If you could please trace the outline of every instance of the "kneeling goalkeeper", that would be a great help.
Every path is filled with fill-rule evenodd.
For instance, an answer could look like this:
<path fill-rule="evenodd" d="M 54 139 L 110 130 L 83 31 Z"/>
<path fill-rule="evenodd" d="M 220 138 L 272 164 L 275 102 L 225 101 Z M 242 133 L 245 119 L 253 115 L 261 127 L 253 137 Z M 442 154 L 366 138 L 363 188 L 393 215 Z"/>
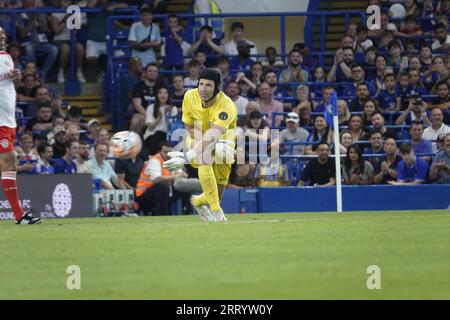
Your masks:
<path fill-rule="evenodd" d="M 198 168 L 199 179 L 203 191 L 201 195 L 192 197 L 191 202 L 197 212 L 204 221 L 226 221 L 220 202 L 228 181 L 235 154 L 235 132 L 237 117 L 237 108 L 231 99 L 221 91 L 221 76 L 219 72 L 213 69 L 204 69 L 199 76 L 198 88 L 187 91 L 184 97 L 182 105 L 182 120 L 186 127 L 185 149 L 188 152 L 172 152 L 168 154 L 171 159 L 164 162 L 164 167 L 170 170 L 176 170 L 189 163 L 194 167 Z"/>

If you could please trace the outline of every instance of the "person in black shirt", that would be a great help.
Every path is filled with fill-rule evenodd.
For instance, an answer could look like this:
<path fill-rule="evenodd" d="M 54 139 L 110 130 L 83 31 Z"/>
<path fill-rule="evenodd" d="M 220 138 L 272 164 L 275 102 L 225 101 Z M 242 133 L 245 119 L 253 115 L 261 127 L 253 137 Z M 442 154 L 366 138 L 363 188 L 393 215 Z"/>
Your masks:
<path fill-rule="evenodd" d="M 429 108 L 431 109 L 437 107 L 442 110 L 445 116 L 445 118 L 444 123 L 449 124 L 450 124 L 450 108 L 449 83 L 445 81 L 441 81 L 436 85 L 436 89 L 438 96 L 432 99 L 431 104 L 429 104 Z"/>
<path fill-rule="evenodd" d="M 140 175 L 142 169 L 144 165 L 144 160 L 140 157 L 135 158 L 126 160 L 118 159 L 115 161 L 114 170 L 117 175 L 119 180 L 121 180 L 126 187 L 130 189 L 134 189 L 135 188 Z"/>
<path fill-rule="evenodd" d="M 318 158 L 311 159 L 303 170 L 301 178 L 297 186 L 305 186 L 309 181 L 309 185 L 314 186 L 331 186 L 336 184 L 336 179 L 335 162 L 329 159 L 329 154 L 330 150 L 328 143 L 320 143 L 317 148 Z"/>
<path fill-rule="evenodd" d="M 373 130 L 378 131 L 381 133 L 384 140 L 388 138 L 393 138 L 395 141 L 397 138 L 397 133 L 393 131 L 387 128 L 386 129 L 384 116 L 379 112 L 374 112 L 376 113 L 372 114 L 372 119 L 371 117 L 372 122 Z M 367 136 L 365 140 L 369 140 Z"/>
<path fill-rule="evenodd" d="M 397 151 L 397 144 L 394 138 L 388 138 L 385 140 L 384 147 L 385 157 L 383 158 L 379 167 L 375 168 L 374 183 L 377 184 L 388 184 L 388 181 L 397 181 L 397 167 L 400 161 L 402 160 Z"/>
<path fill-rule="evenodd" d="M 144 80 L 139 82 L 134 86 L 132 94 L 132 102 L 134 109 L 134 113 L 131 118 L 130 130 L 135 132 L 141 134 L 145 126 L 146 110 L 148 106 L 154 102 L 154 99 L 159 87 L 163 86 L 162 82 L 159 78 L 159 69 L 156 63 L 151 63 L 146 66 L 144 73 Z"/>
<path fill-rule="evenodd" d="M 38 104 L 38 111 L 37 116 L 29 120 L 26 125 L 26 130 L 29 131 L 49 131 L 51 130 L 53 126 L 52 119 L 53 114 L 52 113 L 52 109 L 49 102 L 43 102 Z"/>
<path fill-rule="evenodd" d="M 186 92 L 186 90 L 184 87 L 184 79 L 183 75 L 179 74 L 173 76 L 172 80 L 173 88 L 174 89 L 171 95 L 171 98 L 172 104 L 178 108 L 178 114 L 181 115 L 182 101 Z"/>

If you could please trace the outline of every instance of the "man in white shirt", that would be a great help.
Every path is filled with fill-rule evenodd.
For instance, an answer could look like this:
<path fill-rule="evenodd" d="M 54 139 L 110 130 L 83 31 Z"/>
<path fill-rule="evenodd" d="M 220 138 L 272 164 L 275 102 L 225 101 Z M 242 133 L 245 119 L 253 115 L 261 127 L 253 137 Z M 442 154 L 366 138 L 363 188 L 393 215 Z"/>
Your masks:
<path fill-rule="evenodd" d="M 94 158 L 88 160 L 89 165 L 92 170 L 93 179 L 100 179 L 102 189 L 111 190 L 115 190 L 114 185 L 121 189 L 127 189 L 123 184 L 118 178 L 111 165 L 106 161 L 109 151 L 109 147 L 107 143 L 98 142 L 95 146 L 94 150 L 95 154 Z"/>
<path fill-rule="evenodd" d="M 422 135 L 422 139 L 429 140 L 433 142 L 433 152 L 437 152 L 437 146 L 436 141 L 439 134 L 444 133 L 442 134 L 450 133 L 450 127 L 443 123 L 444 116 L 442 110 L 436 107 L 432 109 L 430 117 L 431 117 L 431 126 L 427 127 L 424 131 Z"/>
<path fill-rule="evenodd" d="M 237 114 L 240 115 L 245 115 L 245 109 L 249 101 L 245 98 L 241 96 L 240 95 L 239 87 L 237 82 L 233 80 L 229 82 L 228 83 L 225 92 L 231 99 L 233 101 L 237 108 Z"/>
<path fill-rule="evenodd" d="M 447 28 L 443 23 L 438 23 L 436 26 L 435 30 L 435 34 L 434 41 L 432 44 L 432 49 L 433 51 L 438 50 L 449 50 L 450 48 L 450 35 L 448 35 Z"/>
<path fill-rule="evenodd" d="M 239 41 L 244 40 L 251 46 L 250 54 L 252 58 L 252 59 L 256 61 L 256 58 L 252 56 L 259 54 L 258 53 L 257 49 L 254 43 L 244 38 L 244 25 L 240 22 L 233 22 L 231 26 L 231 36 L 232 40 L 225 44 L 224 47 L 224 54 L 228 56 L 236 56 L 238 55 L 237 44 Z"/>

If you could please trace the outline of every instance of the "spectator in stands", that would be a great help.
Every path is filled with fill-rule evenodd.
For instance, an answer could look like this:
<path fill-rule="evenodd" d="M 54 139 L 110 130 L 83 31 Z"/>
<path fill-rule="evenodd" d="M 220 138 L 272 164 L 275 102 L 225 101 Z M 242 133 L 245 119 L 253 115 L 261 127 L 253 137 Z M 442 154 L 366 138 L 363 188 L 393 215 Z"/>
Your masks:
<path fill-rule="evenodd" d="M 375 169 L 374 182 L 376 184 L 386 184 L 390 181 L 396 181 L 397 177 L 397 171 L 398 165 L 402 158 L 398 155 L 397 144 L 394 138 L 387 138 L 384 143 L 383 149 L 385 154 L 381 161 L 380 165 Z"/>
<path fill-rule="evenodd" d="M 410 96 L 408 108 L 402 112 L 396 121 L 396 125 L 410 124 L 416 120 L 421 121 L 427 126 L 431 124 L 428 118 L 426 113 L 427 105 L 418 94 Z"/>
<path fill-rule="evenodd" d="M 168 25 L 163 33 L 163 40 L 165 47 L 165 55 L 163 59 L 163 63 L 164 69 L 169 70 L 182 70 L 184 66 L 184 61 L 182 45 L 184 37 L 184 28 L 179 25 L 179 20 L 177 14 L 170 14 L 168 17 Z"/>
<path fill-rule="evenodd" d="M 393 130 L 387 128 L 386 129 L 384 116 L 379 112 L 375 112 L 372 116 L 372 122 L 373 130 L 375 130 L 381 132 L 383 139 L 386 139 L 391 138 L 395 140 L 397 139 L 397 135 Z"/>
<path fill-rule="evenodd" d="M 227 186 L 228 189 L 251 188 L 256 187 L 256 180 L 255 178 L 256 164 L 244 163 L 242 164 L 233 164 L 231 171 L 229 182 Z M 237 149 L 237 153 L 239 154 L 239 149 Z"/>
<path fill-rule="evenodd" d="M 286 165 L 281 164 L 281 160 L 276 162 L 261 163 L 257 165 L 255 175 L 257 182 L 258 187 L 275 187 L 288 186 L 289 182 L 288 171 Z"/>
<path fill-rule="evenodd" d="M 297 107 L 299 105 L 303 103 L 310 102 L 310 90 L 308 86 L 304 85 L 298 85 L 296 91 L 296 96 L 297 100 L 294 105 Z M 291 111 L 298 112 L 298 109 L 297 111 L 293 110 Z M 285 106 L 285 110 L 287 109 Z"/>
<path fill-rule="evenodd" d="M 266 141 L 270 139 L 270 127 L 268 127 L 267 121 L 263 119 L 263 116 L 260 111 L 256 110 L 248 114 L 247 122 L 244 127 L 244 136 L 248 137 L 254 141 Z M 248 111 L 252 108 L 250 107 Z"/>
<path fill-rule="evenodd" d="M 250 114 L 255 111 L 259 111 L 260 113 L 260 108 L 256 101 L 249 101 L 245 108 L 245 115 L 239 116 L 237 122 L 237 126 L 242 128 L 245 127 L 250 120 Z"/>
<path fill-rule="evenodd" d="M 36 168 L 36 163 L 39 158 L 38 154 L 35 153 L 33 149 L 34 146 L 33 141 L 33 135 L 26 133 L 20 137 L 20 143 L 21 151 L 18 158 L 19 162 L 18 167 L 17 165 L 18 170 L 17 171 L 21 173 L 25 173 L 30 174 L 36 173 L 35 166 Z"/>
<path fill-rule="evenodd" d="M 95 143 L 98 138 L 100 130 L 101 130 L 101 123 L 96 119 L 94 118 L 90 120 L 87 125 L 87 135 L 85 138 L 85 139 L 89 144 L 90 146 L 94 146 Z"/>
<path fill-rule="evenodd" d="M 429 154 L 433 153 L 433 149 L 432 144 L 429 140 L 426 140 L 422 138 L 424 130 L 422 122 L 419 120 L 414 120 L 411 124 L 409 131 L 411 138 L 410 142 L 414 149 L 415 154 Z M 421 156 L 421 158 L 429 163 L 431 162 L 431 156 Z"/>
<path fill-rule="evenodd" d="M 110 164 L 106 161 L 109 151 L 109 145 L 105 143 L 97 143 L 94 148 L 95 156 L 88 161 L 89 165 L 92 169 L 92 173 L 93 179 L 101 179 L 101 188 L 108 190 L 114 190 L 115 186 L 119 189 L 127 189 L 118 178 L 116 174 Z"/>
<path fill-rule="evenodd" d="M 169 97 L 168 89 L 164 87 L 160 87 L 157 92 L 155 101 L 153 104 L 149 105 L 146 111 L 146 121 L 145 119 L 146 130 L 143 136 L 144 142 L 144 147 L 148 150 L 148 154 L 153 155 L 157 153 L 160 142 L 167 140 L 167 135 L 169 132 L 169 117 L 177 116 L 177 108 L 171 104 L 170 95 Z"/>
<path fill-rule="evenodd" d="M 312 103 L 308 101 L 304 101 L 294 108 L 293 111 L 299 114 L 300 120 L 299 125 L 303 127 L 312 127 L 314 124 L 314 120 L 312 116 L 311 115 L 313 109 L 313 105 Z"/>
<path fill-rule="evenodd" d="M 114 170 L 116 173 L 118 178 L 127 189 L 132 189 L 136 188 L 137 182 L 139 178 L 141 172 L 144 165 L 144 160 L 140 157 L 133 157 L 135 158 L 125 160 L 121 159 L 117 159 L 115 163 Z"/>
<path fill-rule="evenodd" d="M 201 69 L 200 65 L 197 60 L 192 60 L 188 63 L 187 68 L 189 73 L 187 77 L 184 78 L 184 86 L 188 89 L 196 88 L 198 84 L 198 80 Z"/>
<path fill-rule="evenodd" d="M 362 65 L 360 64 L 353 64 L 350 69 L 351 69 L 351 78 L 350 82 L 352 82 L 353 83 L 346 84 L 343 86 L 343 90 L 341 91 L 341 95 L 345 97 L 354 97 L 356 93 L 357 89 L 357 86 L 362 83 L 365 83 L 367 86 L 371 95 L 373 96 L 377 93 L 376 92 L 375 86 L 371 83 L 365 81 L 365 72 Z"/>
<path fill-rule="evenodd" d="M 281 152 L 286 155 L 303 155 L 305 147 L 304 145 L 296 145 L 292 146 L 286 145 L 283 146 L 284 143 L 304 143 L 309 136 L 309 132 L 299 126 L 300 119 L 298 114 L 294 112 L 291 112 L 287 114 L 285 121 L 286 123 L 286 129 L 283 129 L 280 133 L 279 138 L 272 142 L 272 148 L 279 148 Z"/>
<path fill-rule="evenodd" d="M 224 56 L 221 56 L 217 59 L 218 69 L 221 74 L 223 86 L 226 86 L 229 81 L 233 80 L 233 78 L 229 70 L 230 70 L 230 63 L 228 57 Z"/>
<path fill-rule="evenodd" d="M 69 141 L 80 141 L 80 130 L 79 126 L 73 123 L 69 123 L 67 126 L 65 137 L 66 142 Z"/>
<path fill-rule="evenodd" d="M 448 124 L 450 124 L 450 115 L 449 111 L 450 107 L 450 100 L 449 91 L 450 85 L 449 83 L 445 81 L 441 81 L 436 85 L 437 91 L 437 97 L 433 98 L 430 105 L 434 108 L 435 107 L 436 107 L 442 110 L 446 115 L 444 118 L 444 122 Z"/>
<path fill-rule="evenodd" d="M 186 92 L 186 90 L 184 87 L 184 78 L 182 74 L 177 74 L 172 77 L 172 79 L 173 91 L 170 98 L 171 98 L 172 104 L 178 108 L 178 114 L 181 114 L 182 110 L 182 101 Z"/>
<path fill-rule="evenodd" d="M 309 80 L 309 75 L 307 71 L 302 68 L 301 64 L 302 60 L 302 56 L 300 51 L 294 49 L 289 52 L 288 57 L 288 66 L 281 72 L 279 82 L 282 84 L 286 84 L 290 82 L 305 82 Z"/>
<path fill-rule="evenodd" d="M 373 37 L 377 38 L 382 36 L 383 33 L 387 30 L 393 31 L 397 31 L 397 28 L 395 24 L 389 22 L 389 17 L 387 12 L 385 11 L 381 11 L 381 14 L 380 19 L 381 25 L 379 29 L 370 29 L 368 32 L 369 37 Z"/>
<path fill-rule="evenodd" d="M 432 60 L 432 50 L 431 45 L 427 43 L 422 43 L 424 44 L 421 44 L 420 52 L 420 56 L 419 56 L 421 64 L 424 69 L 428 69 L 431 64 Z"/>
<path fill-rule="evenodd" d="M 322 96 L 322 91 L 324 87 L 325 86 L 320 84 L 324 84 L 327 80 L 327 77 L 325 73 L 325 71 L 323 67 L 319 66 L 319 67 L 315 68 L 313 76 L 310 75 L 310 82 L 316 83 L 317 84 L 313 85 L 310 86 L 311 94 L 310 94 L 312 98 L 318 98 Z"/>
<path fill-rule="evenodd" d="M 408 90 L 410 95 L 417 93 L 420 95 L 428 95 L 428 92 L 424 86 L 422 80 L 421 82 L 420 74 L 420 70 L 416 69 L 410 69 L 409 72 L 409 86 Z"/>
<path fill-rule="evenodd" d="M 67 121 L 71 123 L 73 123 L 77 125 L 81 128 L 85 130 L 87 130 L 87 123 L 82 119 L 82 115 L 81 108 L 77 106 L 70 106 L 70 107 L 67 112 Z M 63 124 L 61 125 L 64 125 L 64 121 Z"/>
<path fill-rule="evenodd" d="M 198 62 L 200 67 L 200 70 L 202 70 L 206 68 L 205 64 L 207 59 L 205 53 L 201 52 L 202 51 L 197 51 L 194 56 L 194 60 Z"/>
<path fill-rule="evenodd" d="M 180 170 L 176 172 L 171 172 L 163 167 L 163 162 L 169 159 L 168 153 L 172 151 L 172 147 L 169 141 L 164 141 L 158 147 L 158 153 L 150 158 L 144 165 L 137 182 L 136 193 L 136 200 L 139 205 L 139 209 L 146 215 L 152 212 L 155 215 L 165 215 L 169 214 L 169 204 L 181 197 L 189 196 L 189 194 L 182 194 L 172 188 L 172 197 L 171 194 L 171 188 L 176 178 L 181 177 L 185 178 L 187 175 L 184 171 Z"/>
<path fill-rule="evenodd" d="M 387 66 L 387 61 L 386 57 L 382 56 L 383 55 L 378 55 L 376 58 L 376 66 L 375 79 L 377 86 L 377 88 L 382 88 L 385 74 L 386 74 Z"/>
<path fill-rule="evenodd" d="M 65 83 L 64 71 L 70 60 L 70 53 L 71 49 L 70 44 L 70 30 L 66 27 L 66 22 L 70 15 L 63 12 L 51 13 L 48 18 L 50 27 L 55 36 L 53 39 L 52 44 L 59 48 L 59 69 L 57 79 L 58 83 Z M 85 83 L 86 81 L 82 72 L 82 68 L 84 57 L 84 48 L 82 44 L 76 41 L 74 46 L 75 52 L 75 56 L 77 69 L 76 74 L 77 78 L 80 83 Z M 60 9 L 66 10 L 71 4 L 71 0 L 59 0 L 58 3 Z"/>
<path fill-rule="evenodd" d="M 66 131 L 64 127 L 62 126 L 55 126 L 53 130 L 53 135 L 54 143 L 52 144 L 53 152 L 53 157 L 56 159 L 62 158 L 65 155 L 66 151 L 66 142 L 65 137 Z"/>
<path fill-rule="evenodd" d="M 12 61 L 13 60 L 15 70 L 16 69 L 23 70 L 24 68 L 23 62 L 22 62 L 20 45 L 16 43 L 12 43 L 8 46 L 7 51 L 11 57 Z"/>
<path fill-rule="evenodd" d="M 419 25 L 417 25 L 416 20 L 416 16 L 414 15 L 406 15 L 403 21 L 404 26 L 401 28 L 400 32 L 396 32 L 394 36 L 401 37 L 412 37 L 421 36 L 423 33 Z"/>
<path fill-rule="evenodd" d="M 306 70 L 313 70 L 317 65 L 315 59 L 311 56 L 310 49 L 302 42 L 298 42 L 294 44 L 292 49 L 295 50 L 299 50 L 301 54 L 302 58 L 302 61 L 301 66 Z"/>
<path fill-rule="evenodd" d="M 275 48 L 270 46 L 266 48 L 265 53 L 265 57 L 261 59 L 261 63 L 263 66 L 265 73 L 269 70 L 277 71 L 283 68 L 284 67 L 284 63 L 281 59 L 277 57 L 277 52 Z"/>
<path fill-rule="evenodd" d="M 323 112 L 325 111 L 325 107 L 334 90 L 333 87 L 329 86 L 327 86 L 323 88 L 322 99 L 322 101 L 315 107 L 314 112 Z"/>
<path fill-rule="evenodd" d="M 190 47 L 188 51 L 188 55 L 193 55 L 197 52 L 203 52 L 207 58 L 205 64 L 208 67 L 212 67 L 216 66 L 218 62 L 217 59 L 218 58 L 210 57 L 216 55 L 223 55 L 225 51 L 221 44 L 220 39 L 214 37 L 214 32 L 212 27 L 208 25 L 201 26 L 199 37 L 195 43 Z"/>
<path fill-rule="evenodd" d="M 384 111 L 398 111 L 400 104 L 400 98 L 398 95 L 396 79 L 394 73 L 389 73 L 384 76 L 384 85 L 385 89 L 381 89 L 377 95 L 376 98 L 378 102 L 380 108 Z"/>
<path fill-rule="evenodd" d="M 364 185 L 373 184 L 374 170 L 371 164 L 363 158 L 359 147 L 354 144 L 349 147 L 347 151 L 347 155 L 344 162 L 343 171 L 344 184 L 349 185 Z"/>
<path fill-rule="evenodd" d="M 340 132 L 340 136 L 339 140 L 340 144 L 340 153 L 342 154 L 346 154 L 349 147 L 353 144 L 351 132 L 347 130 L 344 130 Z M 335 146 L 333 143 L 332 148 L 332 153 L 334 154 L 336 153 Z"/>
<path fill-rule="evenodd" d="M 5 30 L 7 34 L 11 34 L 10 33 L 11 18 L 9 14 L 6 14 L 0 13 L 0 27 L 4 30 Z M 0 0 L 0 12 L 1 12 L 5 9 L 7 9 L 11 7 L 8 2 L 8 0 Z"/>
<path fill-rule="evenodd" d="M 282 117 L 279 116 L 274 119 L 273 117 L 273 113 L 283 113 L 283 104 L 280 102 L 274 99 L 271 90 L 270 85 L 266 82 L 262 82 L 258 89 L 258 96 L 257 103 L 259 104 L 262 113 L 266 113 L 268 115 L 266 119 L 269 127 L 273 126 L 275 127 L 279 127 L 282 120 Z"/>
<path fill-rule="evenodd" d="M 329 73 L 327 79 L 329 83 L 334 81 L 339 82 L 346 82 L 351 81 L 351 71 L 350 67 L 354 62 L 354 50 L 350 47 L 345 47 L 343 48 L 339 48 L 336 52 L 333 65 Z"/>
<path fill-rule="evenodd" d="M 250 90 L 250 85 L 249 87 L 248 83 L 243 80 L 239 80 L 238 83 L 239 88 L 241 96 L 246 98 L 249 99 L 253 99 L 255 98 L 252 94 Z"/>
<path fill-rule="evenodd" d="M 54 173 L 54 169 L 50 162 L 51 162 L 53 155 L 53 151 L 52 146 L 47 143 L 43 143 L 39 145 L 38 144 L 37 150 L 40 158 L 37 162 L 36 167 L 36 173 L 39 174 L 52 174 Z"/>
<path fill-rule="evenodd" d="M 90 145 L 88 141 L 80 141 L 79 144 L 79 157 L 75 160 L 77 168 L 77 173 L 80 174 L 87 174 L 92 173 L 92 169 L 88 161 L 89 160 L 90 152 Z"/>
<path fill-rule="evenodd" d="M 142 61 L 136 57 L 132 57 L 128 62 L 128 72 L 121 72 L 119 78 L 119 97 L 121 109 L 120 112 L 130 114 L 133 112 L 132 97 L 132 93 L 133 89 L 142 79 Z"/>
<path fill-rule="evenodd" d="M 49 104 L 51 107 L 53 116 L 60 116 L 65 117 L 66 115 L 62 108 L 62 104 L 63 102 L 61 97 L 58 93 L 54 98 L 53 96 L 49 91 L 47 87 L 41 85 L 41 86 L 36 87 L 35 100 L 36 105 L 45 104 Z"/>
<path fill-rule="evenodd" d="M 441 81 L 447 79 L 449 74 L 445 66 L 444 61 L 444 56 L 436 56 L 432 59 L 432 63 L 429 69 L 425 71 L 421 77 L 423 86 L 425 87 L 428 92 L 432 92 L 432 94 L 435 94 L 435 85 Z"/>
<path fill-rule="evenodd" d="M 442 23 L 438 23 L 435 28 L 434 41 L 431 46 L 433 51 L 444 51 L 450 49 L 450 36 L 447 31 L 447 27 L 443 24 Z"/>
<path fill-rule="evenodd" d="M 231 73 L 236 75 L 237 80 L 241 76 L 242 72 L 246 77 L 250 78 L 251 76 L 250 72 L 252 65 L 256 62 L 250 58 L 250 53 L 252 45 L 244 40 L 240 40 L 237 44 L 238 55 L 231 57 L 230 61 L 230 65 Z"/>
<path fill-rule="evenodd" d="M 416 157 L 414 150 L 413 145 L 409 143 L 403 143 L 400 148 L 400 152 L 403 159 L 398 165 L 397 181 L 388 181 L 389 184 L 394 185 L 409 185 L 420 184 L 425 183 L 428 173 L 429 167 L 426 161 Z"/>
<path fill-rule="evenodd" d="M 353 112 L 359 112 L 363 111 L 365 103 L 370 99 L 371 99 L 371 97 L 368 85 L 365 83 L 359 83 L 356 88 L 356 97 L 351 101 L 350 106 L 350 111 Z"/>
<path fill-rule="evenodd" d="M 228 56 L 234 56 L 238 55 L 238 50 L 237 45 L 239 41 L 243 40 L 245 41 L 252 46 L 250 51 L 250 55 L 253 56 L 258 54 L 257 48 L 256 47 L 254 43 L 244 38 L 244 25 L 240 22 L 233 22 L 231 25 L 231 40 L 227 43 L 224 46 L 224 54 Z M 252 59 L 256 60 L 255 58 Z"/>
<path fill-rule="evenodd" d="M 368 135 L 368 139 L 370 143 L 370 146 L 364 148 L 363 154 L 366 155 L 372 155 L 376 154 L 381 156 L 373 156 L 369 157 L 368 161 L 370 162 L 375 171 L 375 172 L 379 172 L 382 160 L 381 154 L 383 153 L 383 140 L 382 135 L 380 132 L 376 131 L 371 131 Z"/>
<path fill-rule="evenodd" d="M 275 99 L 280 100 L 284 97 L 287 97 L 289 94 L 287 90 L 281 86 L 279 86 L 278 77 L 276 72 L 271 70 L 267 71 L 264 76 L 264 81 L 268 83 L 271 89 L 272 94 Z"/>
<path fill-rule="evenodd" d="M 307 139 L 307 142 L 309 142 L 312 144 L 305 147 L 305 155 L 316 155 L 316 151 L 317 149 L 318 143 L 327 143 L 331 140 L 330 137 L 330 128 L 322 115 L 320 115 L 315 117 L 314 122 L 314 127 L 312 132 Z"/>
<path fill-rule="evenodd" d="M 36 63 L 32 61 L 28 61 L 27 63 L 26 61 L 23 71 L 23 75 L 33 75 L 35 78 L 35 86 L 38 86 L 42 84 L 42 81 L 39 74 Z"/>
<path fill-rule="evenodd" d="M 34 76 L 32 75 L 25 75 L 22 79 L 22 86 L 18 87 L 17 90 L 17 101 L 19 102 L 34 103 L 35 101 L 35 96 L 37 87 L 36 84 L 36 80 Z"/>
<path fill-rule="evenodd" d="M 63 157 L 59 159 L 55 159 L 53 165 L 55 174 L 77 174 L 77 167 L 75 161 L 79 156 L 79 142 L 74 140 L 69 140 L 71 141 L 66 142 L 66 151 Z"/>
<path fill-rule="evenodd" d="M 388 63 L 394 70 L 398 70 L 401 69 L 402 55 L 402 50 L 400 44 L 396 41 L 395 40 L 388 44 L 389 57 L 388 55 Z M 406 59 L 407 61 L 407 56 Z"/>
<path fill-rule="evenodd" d="M 338 120 L 339 126 L 348 126 L 348 124 L 351 114 L 348 108 L 348 105 L 346 101 L 341 99 L 338 99 Z"/>
<path fill-rule="evenodd" d="M 433 161 L 429 175 L 429 180 L 434 183 L 443 184 L 450 184 L 450 133 L 446 133 L 444 142 L 445 144 L 445 149 L 437 153 L 433 160 Z"/>
<path fill-rule="evenodd" d="M 332 186 L 336 184 L 336 179 L 335 164 L 334 160 L 329 158 L 330 149 L 328 143 L 320 143 L 317 148 L 318 158 L 311 159 L 308 163 L 303 170 L 298 186 L 304 186 L 308 183 L 309 186 L 317 187 L 326 186 Z"/>
<path fill-rule="evenodd" d="M 363 125 L 362 117 L 360 115 L 356 114 L 352 114 L 349 120 L 349 131 L 351 132 L 352 136 L 352 141 L 357 142 L 355 141 L 364 140 L 365 133 Z"/>
<path fill-rule="evenodd" d="M 378 45 L 378 53 L 379 55 L 383 55 L 388 54 L 388 44 L 395 40 L 395 32 L 394 32 L 390 30 L 387 30 L 383 32 L 381 40 Z"/>
<path fill-rule="evenodd" d="M 88 67 L 94 68 L 98 66 L 98 60 L 102 55 L 106 55 L 107 20 L 108 16 L 113 10 L 128 7 L 125 3 L 108 2 L 107 0 L 87 0 L 86 7 L 89 8 L 101 8 L 103 11 L 92 13 L 87 13 L 87 29 L 86 56 Z M 99 79 L 103 78 L 103 71 L 99 73 Z"/>
<path fill-rule="evenodd" d="M 437 146 L 436 141 L 440 133 L 441 134 L 445 134 L 450 133 L 450 127 L 446 125 L 443 121 L 444 117 L 442 110 L 438 107 L 434 107 L 431 111 L 430 118 L 431 116 L 431 126 L 429 126 L 423 131 L 422 139 L 427 140 L 432 142 L 433 146 L 433 152 L 437 152 Z"/>
<path fill-rule="evenodd" d="M 239 87 L 237 82 L 235 81 L 229 81 L 225 89 L 225 93 L 227 94 L 234 103 L 237 109 L 237 114 L 240 115 L 245 115 L 245 109 L 249 101 L 245 98 L 239 95 Z"/>
<path fill-rule="evenodd" d="M 159 26 L 158 24 L 152 22 L 153 18 L 153 14 L 151 8 L 146 5 L 140 6 L 140 21 L 134 23 L 131 27 L 128 38 L 132 51 L 132 57 L 139 57 L 145 67 L 150 63 L 155 63 L 157 60 L 155 50 L 158 50 L 161 46 L 161 36 Z M 166 53 L 170 53 L 167 50 L 166 48 Z"/>
<path fill-rule="evenodd" d="M 244 72 L 238 72 L 236 76 L 236 82 L 243 81 L 248 84 L 249 88 L 250 86 L 249 92 L 251 96 L 255 96 L 257 93 L 257 89 L 263 80 L 262 75 L 262 65 L 258 62 L 253 62 L 253 60 L 251 60 L 252 65 L 251 69 L 251 73 L 252 75 L 249 79 Z"/>
<path fill-rule="evenodd" d="M 357 52 L 362 53 L 364 53 L 366 49 L 373 46 L 373 44 L 372 40 L 368 38 L 368 28 L 365 26 L 358 26 L 357 31 L 357 39 L 356 37 L 357 43 L 356 48 Z"/>
<path fill-rule="evenodd" d="M 372 123 L 372 115 L 379 109 L 377 103 L 374 99 L 370 99 L 366 101 L 363 108 L 362 119 L 364 128 L 366 126 L 370 126 Z"/>
<path fill-rule="evenodd" d="M 159 79 L 159 69 L 157 65 L 152 63 L 147 65 L 144 71 L 143 80 L 137 83 L 133 89 L 132 96 L 132 101 L 134 109 L 134 113 L 131 118 L 130 130 L 141 134 L 145 126 L 146 110 L 149 104 L 153 103 L 158 88 L 162 86 L 162 83 Z"/>
<path fill-rule="evenodd" d="M 27 60 L 36 62 L 36 56 L 37 52 L 43 52 L 45 56 L 44 64 L 42 69 L 43 75 L 43 81 L 47 80 L 47 76 L 53 65 L 57 57 L 58 53 L 57 47 L 49 43 L 47 36 L 49 29 L 45 14 L 31 13 L 24 13 L 18 16 L 17 25 L 21 46 L 23 47 Z M 23 9 L 29 9 L 34 7 L 34 0 L 22 0 Z"/>
<path fill-rule="evenodd" d="M 365 72 L 365 78 L 369 81 L 374 81 L 376 77 L 376 65 L 377 49 L 373 46 L 369 47 L 365 50 L 364 60 L 362 64 Z"/>
<path fill-rule="evenodd" d="M 47 101 L 38 105 L 38 111 L 37 116 L 33 118 L 28 121 L 26 126 L 26 130 L 31 131 L 48 131 L 52 129 L 53 128 L 52 117 L 52 110 L 50 105 Z"/>

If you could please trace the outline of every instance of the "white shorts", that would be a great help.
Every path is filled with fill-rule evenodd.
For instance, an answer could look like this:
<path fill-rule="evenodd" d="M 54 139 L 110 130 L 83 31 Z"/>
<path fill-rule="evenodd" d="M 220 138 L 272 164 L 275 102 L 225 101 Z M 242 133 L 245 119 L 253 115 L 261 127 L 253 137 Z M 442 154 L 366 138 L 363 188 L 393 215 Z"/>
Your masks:
<path fill-rule="evenodd" d="M 97 42 L 89 40 L 87 40 L 86 45 L 86 57 L 87 59 L 92 58 L 97 58 L 102 54 L 106 55 L 106 42 Z"/>

